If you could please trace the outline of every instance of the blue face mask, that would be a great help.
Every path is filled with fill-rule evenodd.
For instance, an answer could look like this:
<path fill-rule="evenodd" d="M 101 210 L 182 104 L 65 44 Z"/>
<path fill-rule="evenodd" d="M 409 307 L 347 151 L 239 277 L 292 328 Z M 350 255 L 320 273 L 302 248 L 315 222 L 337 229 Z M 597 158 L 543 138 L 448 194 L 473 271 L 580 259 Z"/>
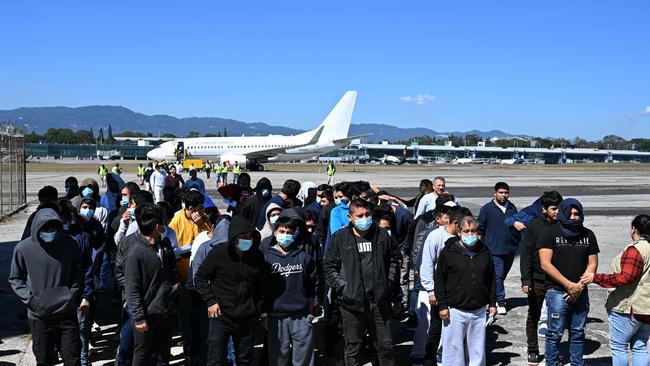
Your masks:
<path fill-rule="evenodd" d="M 89 187 L 87 187 L 83 189 L 82 192 L 83 197 L 88 197 L 92 196 L 93 192 L 93 189 Z"/>
<path fill-rule="evenodd" d="M 276 239 L 279 245 L 283 248 L 288 248 L 293 242 L 294 238 L 292 234 L 276 234 Z"/>
<path fill-rule="evenodd" d="M 66 196 L 69 195 L 71 188 L 72 187 L 66 187 L 64 188 Z"/>
<path fill-rule="evenodd" d="M 94 210 L 92 209 L 80 209 L 80 215 L 81 215 L 85 217 L 89 220 L 94 216 Z"/>
<path fill-rule="evenodd" d="M 135 209 L 137 208 L 130 208 L 127 210 L 129 210 L 131 217 L 132 220 L 135 220 L 136 216 L 135 213 Z"/>
<path fill-rule="evenodd" d="M 262 189 L 261 193 L 262 197 L 268 197 L 270 195 L 270 191 L 269 190 L 265 188 L 266 189 Z"/>
<path fill-rule="evenodd" d="M 252 246 L 253 242 L 251 239 L 239 239 L 237 246 L 239 249 L 240 250 L 244 252 L 248 251 Z"/>
<path fill-rule="evenodd" d="M 338 198 L 336 198 L 335 201 L 335 203 L 337 206 L 341 204 L 342 202 L 342 200 Z"/>
<path fill-rule="evenodd" d="M 39 235 L 40 239 L 45 242 L 47 243 L 51 243 L 52 242 L 56 239 L 58 232 L 40 232 Z"/>
<path fill-rule="evenodd" d="M 373 222 L 371 216 L 368 217 L 354 220 L 354 225 L 358 230 L 363 231 L 367 231 L 371 226 Z"/>
<path fill-rule="evenodd" d="M 272 227 L 273 226 L 274 226 L 277 221 L 277 220 L 279 216 L 271 216 L 269 219 L 269 221 Z"/>
<path fill-rule="evenodd" d="M 468 247 L 472 247 L 476 244 L 478 240 L 478 236 L 476 235 L 470 235 L 466 236 L 465 235 L 461 236 L 461 238 L 462 242 Z"/>
<path fill-rule="evenodd" d="M 126 206 L 129 202 L 130 199 L 127 197 L 128 198 L 124 198 L 120 201 L 120 205 L 122 206 Z"/>

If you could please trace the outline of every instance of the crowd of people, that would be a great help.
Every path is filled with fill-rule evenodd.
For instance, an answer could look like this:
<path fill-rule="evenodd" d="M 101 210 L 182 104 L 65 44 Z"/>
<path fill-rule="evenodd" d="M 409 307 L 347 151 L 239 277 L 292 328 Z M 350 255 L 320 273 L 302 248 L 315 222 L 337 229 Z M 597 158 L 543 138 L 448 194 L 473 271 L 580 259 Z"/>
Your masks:
<path fill-rule="evenodd" d="M 475 215 L 447 190 L 445 178 L 422 179 L 417 196 L 406 201 L 365 181 L 334 182 L 335 166 L 328 167 L 326 185 L 287 179 L 275 194 L 270 179 L 260 178 L 253 188 L 250 175 L 238 169 L 232 184 L 220 173 L 214 180 L 226 208 L 218 209 L 195 168 L 184 179 L 175 165 L 156 162 L 138 168 L 138 182 L 124 182 L 120 170 L 99 167 L 104 193 L 95 179 L 66 178 L 63 193 L 51 185 L 39 190 L 39 203 L 14 251 L 9 282 L 26 307 L 37 364 L 52 365 L 61 358 L 65 365 L 89 365 L 89 345 L 99 292 L 109 293 L 119 308 L 119 346 L 115 355 L 117 365 L 169 364 L 173 334 L 180 334 L 186 365 L 314 365 L 317 356 L 355 366 L 369 361 L 382 366 L 396 364 L 391 321 L 403 318 L 414 335 L 409 364 L 480 365 L 486 364 L 486 328 L 509 311 L 504 283 L 519 252 L 522 289 L 528 298 L 528 315 L 525 322 L 528 364 L 561 365 L 560 341 L 565 330 L 570 334 L 569 359 L 572 365 L 582 365 L 591 283 L 610 289 L 606 303 L 610 327 L 610 345 L 614 365 L 648 365 L 647 341 L 650 334 L 650 216 L 640 214 L 631 222 L 630 242 L 612 262 L 610 274 L 597 273 L 599 247 L 595 234 L 585 226 L 582 204 L 555 191 L 545 192 L 529 206 L 519 211 L 509 199 L 510 188 L 506 182 L 495 183 L 493 198 Z M 314 323 L 323 323 L 324 345 L 315 353 Z M 256 357 L 254 348 L 261 329 L 264 333 L 263 351 Z M 543 358 L 538 338 L 545 338 Z"/>

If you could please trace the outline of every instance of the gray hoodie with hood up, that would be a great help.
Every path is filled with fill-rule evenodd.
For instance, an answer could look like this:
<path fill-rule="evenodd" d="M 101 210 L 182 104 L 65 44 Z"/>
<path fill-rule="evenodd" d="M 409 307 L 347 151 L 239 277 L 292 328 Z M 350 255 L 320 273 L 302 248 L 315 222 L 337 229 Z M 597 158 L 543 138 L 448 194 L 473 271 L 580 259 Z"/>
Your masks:
<path fill-rule="evenodd" d="M 13 290 L 27 307 L 29 319 L 50 319 L 54 316 L 73 316 L 80 302 L 81 290 L 83 282 L 83 272 L 81 268 L 81 253 L 74 239 L 68 235 L 61 232 L 53 242 L 49 243 L 43 242 L 39 237 L 39 232 L 47 222 L 56 221 L 62 226 L 62 221 L 53 209 L 41 209 L 36 214 L 31 229 L 31 236 L 17 244 L 13 253 L 9 282 Z"/>

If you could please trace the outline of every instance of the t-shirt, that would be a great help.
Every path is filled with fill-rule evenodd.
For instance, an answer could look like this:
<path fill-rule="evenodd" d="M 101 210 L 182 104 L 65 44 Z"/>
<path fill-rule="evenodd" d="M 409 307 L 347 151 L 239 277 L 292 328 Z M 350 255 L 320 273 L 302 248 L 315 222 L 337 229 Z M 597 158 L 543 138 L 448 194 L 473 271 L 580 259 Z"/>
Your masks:
<path fill-rule="evenodd" d="M 551 262 L 558 270 L 561 274 L 569 280 L 577 283 L 587 267 L 589 255 L 600 253 L 596 237 L 591 230 L 585 228 L 582 235 L 572 239 L 567 238 L 563 233 L 558 222 L 538 235 L 536 248 L 540 249 L 543 248 L 552 249 L 553 253 Z M 564 291 L 564 287 L 549 276 L 546 276 L 546 285 L 547 289 L 554 289 Z"/>
<path fill-rule="evenodd" d="M 364 238 L 355 236 L 361 264 L 362 280 L 365 291 L 366 296 L 370 299 L 374 299 L 374 267 L 372 249 L 372 242 Z"/>

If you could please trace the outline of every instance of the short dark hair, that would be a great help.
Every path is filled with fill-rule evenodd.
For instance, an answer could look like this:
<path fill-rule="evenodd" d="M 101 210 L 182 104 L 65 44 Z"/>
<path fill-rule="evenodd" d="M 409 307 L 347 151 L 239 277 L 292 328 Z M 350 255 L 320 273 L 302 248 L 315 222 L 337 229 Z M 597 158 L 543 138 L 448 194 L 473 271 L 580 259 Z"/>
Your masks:
<path fill-rule="evenodd" d="M 351 215 L 355 210 L 359 208 L 363 208 L 369 210 L 373 209 L 372 208 L 371 203 L 362 199 L 357 198 L 350 202 L 349 211 Z"/>
<path fill-rule="evenodd" d="M 541 197 L 541 203 L 543 208 L 546 209 L 551 206 L 558 206 L 563 199 L 562 195 L 559 192 L 555 191 L 548 191 L 543 193 Z"/>
<path fill-rule="evenodd" d="M 127 182 L 125 185 L 125 186 L 129 192 L 130 196 L 131 195 L 135 192 L 140 191 L 140 188 L 137 183 L 133 182 Z"/>
<path fill-rule="evenodd" d="M 71 203 L 67 198 L 62 197 L 57 200 L 57 205 L 59 209 L 58 213 L 62 220 L 67 221 L 72 221 L 72 220 L 76 215 L 76 210 Z"/>
<path fill-rule="evenodd" d="M 288 216 L 284 216 L 282 217 L 278 217 L 278 218 L 275 223 L 273 229 L 276 230 L 281 227 L 287 228 L 295 232 L 297 225 L 296 227 L 296 222 L 289 217 Z"/>
<path fill-rule="evenodd" d="M 200 205 L 204 204 L 205 200 L 204 196 L 199 192 L 198 191 L 190 190 L 183 197 L 183 202 L 185 203 L 185 207 L 187 208 L 192 207 L 196 207 Z"/>
<path fill-rule="evenodd" d="M 78 186 L 78 181 L 76 177 L 72 176 L 71 176 L 67 178 L 66 178 L 64 183 L 66 187 L 67 186 Z"/>
<path fill-rule="evenodd" d="M 632 222 L 631 226 L 636 229 L 639 234 L 639 235 L 647 237 L 650 236 L 650 216 L 645 214 L 643 214 L 635 217 Z"/>
<path fill-rule="evenodd" d="M 49 186 L 45 186 L 39 190 L 38 195 L 38 199 L 40 203 L 42 203 L 50 201 L 56 201 L 58 197 L 58 191 L 55 187 L 51 186 L 47 185 Z"/>
<path fill-rule="evenodd" d="M 97 201 L 90 197 L 85 197 L 81 199 L 80 204 L 81 205 L 86 204 L 92 208 L 92 209 L 96 209 L 97 205 Z"/>
<path fill-rule="evenodd" d="M 130 197 L 131 201 L 136 204 L 136 208 L 143 204 L 148 203 L 154 203 L 153 200 L 154 200 L 153 195 L 149 192 L 144 190 L 140 190 L 132 193 Z"/>
<path fill-rule="evenodd" d="M 327 190 L 329 191 L 325 191 L 321 194 L 321 198 L 325 198 L 329 200 L 330 203 L 333 203 L 334 201 L 334 197 L 332 191 L 331 191 Z"/>
<path fill-rule="evenodd" d="M 152 203 L 146 203 L 137 206 L 135 210 L 136 222 L 141 233 L 147 236 L 151 235 L 155 229 L 157 225 L 164 225 L 164 218 L 163 209 L 159 206 Z"/>
<path fill-rule="evenodd" d="M 305 211 L 305 222 L 309 221 L 313 221 L 316 223 L 318 222 L 316 214 L 312 211 Z"/>
<path fill-rule="evenodd" d="M 510 188 L 508 184 L 504 182 L 497 182 L 494 187 L 494 191 L 496 192 L 501 189 L 510 190 Z"/>
<path fill-rule="evenodd" d="M 156 204 L 162 208 L 163 212 L 163 216 L 165 220 L 165 221 L 169 221 L 174 218 L 175 213 L 174 209 L 170 203 L 165 201 L 161 201 L 157 203 Z"/>
<path fill-rule="evenodd" d="M 455 222 L 460 223 L 462 219 L 465 215 L 464 208 L 459 206 L 454 206 L 456 207 L 451 207 L 448 209 L 449 223 L 451 223 Z"/>
<path fill-rule="evenodd" d="M 439 217 L 446 214 L 447 214 L 448 216 L 450 207 L 446 206 L 444 204 L 442 205 L 436 206 L 436 207 L 433 212 L 434 217 L 438 218 Z"/>
<path fill-rule="evenodd" d="M 289 179 L 284 182 L 281 192 L 283 193 L 289 197 L 296 197 L 300 190 L 301 186 L 299 182 L 295 180 L 291 179 Z"/>
<path fill-rule="evenodd" d="M 327 184 L 320 184 L 317 188 L 318 191 L 326 191 L 331 190 L 331 186 L 330 186 Z"/>
<path fill-rule="evenodd" d="M 420 182 L 420 187 L 425 187 L 430 190 L 433 188 L 433 183 L 431 180 L 427 179 L 422 179 Z"/>

